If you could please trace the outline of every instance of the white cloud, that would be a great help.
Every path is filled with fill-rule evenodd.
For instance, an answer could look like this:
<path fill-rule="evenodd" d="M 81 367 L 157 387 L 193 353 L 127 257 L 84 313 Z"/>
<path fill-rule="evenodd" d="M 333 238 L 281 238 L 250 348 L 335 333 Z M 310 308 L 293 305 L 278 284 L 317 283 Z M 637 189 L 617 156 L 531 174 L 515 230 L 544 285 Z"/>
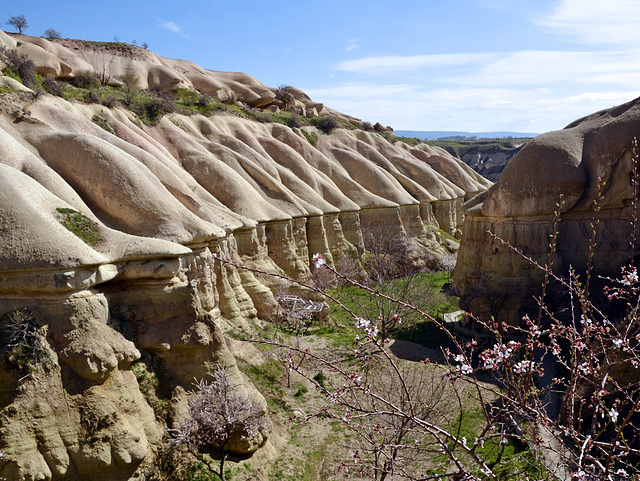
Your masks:
<path fill-rule="evenodd" d="M 630 88 L 640 86 L 640 51 L 573 52 L 553 51 L 522 51 L 497 55 L 476 70 L 465 71 L 463 75 L 450 76 L 441 78 L 441 82 L 472 85 L 511 86 L 546 86 L 562 83 L 566 86 L 575 85 L 596 84 Z"/>
<path fill-rule="evenodd" d="M 164 28 L 178 34 L 188 38 L 188 36 L 182 31 L 183 27 L 178 25 L 173 21 L 159 21 L 159 25 L 163 28 Z"/>
<path fill-rule="evenodd" d="M 529 50 L 497 52 L 416 55 L 410 56 L 375 56 L 342 61 L 334 66 L 336 77 L 344 82 L 331 88 L 305 89 L 314 99 L 336 109 L 370 121 L 391 125 L 397 129 L 426 130 L 460 130 L 475 131 L 508 130 L 530 132 L 542 132 L 559 129 L 579 118 L 597 111 L 627 102 L 640 96 L 640 11 L 638 0 L 558 0 L 550 13 L 535 20 L 538 28 L 580 43 L 579 47 L 569 50 Z M 503 9 L 514 8 L 507 0 L 475 0 L 487 7 Z M 516 0 L 523 4 L 533 4 L 528 0 Z"/>
<path fill-rule="evenodd" d="M 477 64 L 487 60 L 493 54 L 436 54 L 432 55 L 402 56 L 388 56 L 370 57 L 340 62 L 334 68 L 338 70 L 355 73 L 380 73 L 381 71 L 392 70 L 397 71 L 398 69 L 413 70 L 428 67 L 441 67 L 471 64 Z"/>
<path fill-rule="evenodd" d="M 484 131 L 503 130 L 521 132 L 543 132 L 560 129 L 577 119 L 597 111 L 627 102 L 640 95 L 639 90 L 612 91 L 588 91 L 576 93 L 570 89 L 565 91 L 542 88 L 520 88 L 516 86 L 501 88 L 451 86 L 434 89 L 408 84 L 398 84 L 352 83 L 324 89 L 303 89 L 313 98 L 336 110 L 348 113 L 364 120 L 390 125 L 398 130 L 451 130 Z"/>
<path fill-rule="evenodd" d="M 359 48 L 358 39 L 350 39 L 345 47 L 345 50 L 348 51 L 354 50 Z"/>
<path fill-rule="evenodd" d="M 637 0 L 561 0 L 551 14 L 540 19 L 538 23 L 544 27 L 563 36 L 568 36 L 589 44 L 616 44 L 628 46 L 632 46 L 640 41 L 640 11 Z"/>

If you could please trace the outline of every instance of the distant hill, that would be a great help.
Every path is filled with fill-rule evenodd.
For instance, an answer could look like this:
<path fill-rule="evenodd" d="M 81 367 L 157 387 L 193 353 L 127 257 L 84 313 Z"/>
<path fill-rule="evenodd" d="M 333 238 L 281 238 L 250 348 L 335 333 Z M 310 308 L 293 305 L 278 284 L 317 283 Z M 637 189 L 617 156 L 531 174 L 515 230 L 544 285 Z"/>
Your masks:
<path fill-rule="evenodd" d="M 442 138 L 455 137 L 472 137 L 474 136 L 478 138 L 501 138 L 505 137 L 524 138 L 528 138 L 537 137 L 538 133 L 505 132 L 474 132 L 452 131 L 421 131 L 395 130 L 396 136 L 404 137 L 417 138 L 423 140 L 437 140 Z"/>

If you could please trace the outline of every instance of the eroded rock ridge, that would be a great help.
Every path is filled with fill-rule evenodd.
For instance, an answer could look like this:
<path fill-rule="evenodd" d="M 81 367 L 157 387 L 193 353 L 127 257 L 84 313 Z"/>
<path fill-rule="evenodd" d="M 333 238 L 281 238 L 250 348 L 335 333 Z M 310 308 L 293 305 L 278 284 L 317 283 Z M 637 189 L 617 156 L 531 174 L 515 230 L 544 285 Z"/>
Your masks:
<path fill-rule="evenodd" d="M 291 128 L 277 123 L 260 123 L 226 114 L 212 116 L 168 114 L 153 126 L 144 125 L 126 108 L 73 102 L 46 94 L 35 95 L 13 79 L 2 77 L 0 100 L 0 315 L 24 309 L 34 313 L 53 360 L 47 374 L 27 377 L 12 369 L 0 371 L 1 448 L 0 474 L 8 479 L 131 479 L 151 466 L 166 429 L 139 386 L 152 362 L 162 366 L 166 385 L 179 394 L 223 363 L 236 381 L 258 399 L 261 395 L 242 377 L 224 340 L 224 330 L 269 318 L 277 304 L 267 279 L 216 261 L 215 256 L 240 264 L 311 281 L 311 256 L 319 251 L 330 263 L 335 256 L 363 254 L 361 221 L 386 222 L 415 241 L 427 261 L 436 262 L 444 254 L 439 229 L 456 235 L 463 223 L 462 202 L 487 188 L 490 183 L 440 148 L 391 143 L 374 131 L 336 129 L 328 135 L 313 127 Z M 197 88 L 221 100 L 232 96 L 257 107 L 274 104 L 275 92 L 247 75 L 207 71 L 190 62 L 165 59 L 139 48 L 124 53 L 28 36 L 10 37 L 0 31 L 0 42 L 32 58 L 40 74 L 66 78 L 109 64 L 114 86 L 120 73 L 133 72 L 141 79 L 141 87 L 174 90 Z M 297 91 L 294 106 L 303 115 L 336 114 Z M 235 440 L 234 453 L 252 453 L 265 441 L 268 431 L 251 438 Z M 318 138 L 314 146 L 308 139 L 311 133 Z M 165 413 L 170 423 L 175 407 Z"/>
<path fill-rule="evenodd" d="M 584 273 L 588 262 L 593 220 L 598 219 L 593 256 L 593 286 L 597 286 L 599 276 L 617 277 L 630 260 L 634 198 L 633 182 L 634 140 L 640 133 L 640 99 L 596 113 L 572 123 L 563 130 L 544 134 L 527 143 L 506 167 L 496 184 L 465 205 L 465 221 L 457 265 L 453 277 L 470 309 L 480 315 L 497 317 L 512 323 L 520 323 L 522 314 L 537 312 L 537 304 L 533 297 L 540 295 L 544 272 L 499 240 L 489 236 L 488 230 L 541 265 L 546 265 L 550 250 L 550 235 L 554 232 L 555 212 L 559 210 L 558 236 L 552 261 L 555 272 L 565 276 L 571 269 Z M 600 188 L 602 197 L 598 202 L 596 215 L 594 204 Z M 554 302 L 551 294 L 547 301 Z"/>

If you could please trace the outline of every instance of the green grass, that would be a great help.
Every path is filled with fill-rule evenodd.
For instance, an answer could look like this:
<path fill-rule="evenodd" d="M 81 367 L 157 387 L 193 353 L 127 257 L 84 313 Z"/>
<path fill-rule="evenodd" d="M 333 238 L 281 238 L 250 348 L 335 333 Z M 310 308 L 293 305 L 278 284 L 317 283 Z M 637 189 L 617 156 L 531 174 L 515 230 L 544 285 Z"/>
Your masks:
<path fill-rule="evenodd" d="M 302 134 L 304 135 L 307 140 L 313 147 L 317 147 L 318 135 L 314 132 L 309 132 L 304 129 L 301 129 Z"/>
<path fill-rule="evenodd" d="M 399 141 L 407 144 L 411 146 L 419 145 L 420 144 L 425 142 L 415 137 L 412 138 L 410 137 L 399 136 L 395 138 Z"/>
<path fill-rule="evenodd" d="M 22 83 L 22 81 L 18 73 L 17 73 L 7 66 L 2 72 L 4 76 L 6 76 L 18 81 L 18 82 Z"/>
<path fill-rule="evenodd" d="M 93 122 L 104 130 L 110 133 L 114 134 L 114 130 L 110 126 L 105 118 L 97 114 L 92 117 L 92 122 Z"/>
<path fill-rule="evenodd" d="M 233 115 L 263 123 L 278 123 L 292 127 L 315 126 L 326 133 L 330 132 L 331 128 L 326 128 L 326 124 L 347 129 L 361 129 L 362 125 L 337 117 L 318 116 L 310 118 L 288 111 L 273 112 L 234 104 L 225 104 L 196 90 L 181 90 L 177 92 L 155 92 L 138 88 L 136 82 L 128 83 L 124 77 L 119 78 L 127 84 L 122 87 L 114 87 L 100 84 L 96 76 L 91 82 L 71 84 L 61 80 L 56 80 L 57 92 L 53 92 L 42 76 L 36 75 L 34 88 L 58 95 L 67 100 L 93 104 L 101 104 L 110 108 L 121 105 L 133 112 L 143 124 L 152 126 L 158 123 L 165 114 L 173 112 L 184 115 L 200 114 L 208 117 L 219 112 Z M 120 42 L 95 42 L 85 41 L 86 44 L 129 50 L 138 48 L 132 45 Z M 317 133 L 302 132 L 314 147 L 317 141 Z M 18 74 L 6 67 L 3 73 L 22 82 Z M 93 120 L 106 130 L 105 122 Z"/>
<path fill-rule="evenodd" d="M 239 369 L 245 374 L 264 396 L 269 407 L 275 411 L 289 411 L 291 408 L 284 398 L 284 387 L 286 383 L 284 367 L 277 359 L 271 358 L 259 365 L 251 364 L 241 358 L 237 358 L 237 364 Z"/>
<path fill-rule="evenodd" d="M 289 443 L 298 446 L 312 448 L 305 453 L 304 459 L 291 459 L 279 458 L 274 464 L 273 468 L 269 474 L 269 481 L 304 481 L 329 480 L 336 479 L 333 474 L 333 466 L 331 476 L 326 472 L 327 468 L 321 470 L 331 447 L 337 443 L 343 441 L 344 433 L 340 433 L 335 432 L 342 426 L 337 424 L 334 432 L 330 434 L 321 442 L 315 442 L 311 445 L 305 440 L 297 440 L 297 426 L 293 426 L 291 430 L 291 438 Z M 292 471 L 294 474 L 285 474 Z"/>
<path fill-rule="evenodd" d="M 444 313 L 459 310 L 458 299 L 443 292 L 445 285 L 449 283 L 451 272 L 419 273 L 413 281 L 420 292 L 428 292 L 428 301 L 422 307 L 425 312 L 434 318 L 441 321 Z M 419 343 L 429 347 L 449 344 L 449 338 L 431 321 L 422 317 L 417 313 L 409 311 L 402 316 L 406 319 L 405 326 L 392 333 L 392 337 Z M 337 304 L 330 302 L 331 311 L 330 316 L 338 326 L 323 326 L 313 327 L 307 332 L 311 334 L 326 337 L 335 345 L 346 345 L 352 343 L 356 331 L 353 318 Z M 376 307 L 373 295 L 367 291 L 351 285 L 336 288 L 330 292 L 340 300 L 357 315 L 361 316 L 363 311 L 374 312 Z M 400 278 L 397 282 L 403 282 Z"/>
<path fill-rule="evenodd" d="M 306 118 L 293 112 L 274 112 L 246 107 L 241 107 L 234 104 L 227 105 L 195 90 L 181 90 L 174 94 L 168 93 L 158 96 L 152 92 L 134 87 L 114 87 L 96 84 L 87 88 L 83 88 L 66 83 L 62 88 L 64 99 L 71 100 L 92 104 L 100 104 L 111 107 L 117 104 L 121 104 L 137 115 L 141 122 L 148 125 L 156 125 L 165 114 L 173 112 L 185 115 L 200 114 L 206 116 L 210 116 L 218 112 L 226 113 L 262 123 L 278 123 L 292 127 L 319 125 L 331 118 L 325 117 Z M 338 126 L 344 128 L 354 129 L 359 127 L 343 119 L 335 119 Z M 303 133 L 314 147 L 317 140 L 317 134 Z M 109 42 L 98 42 L 98 44 L 115 45 Z M 13 72 L 7 72 L 10 76 Z"/>
<path fill-rule="evenodd" d="M 430 230 L 437 231 L 441 236 L 458 244 L 460 243 L 460 240 L 443 230 L 432 226 L 428 226 L 426 227 Z"/>
<path fill-rule="evenodd" d="M 484 446 L 478 446 L 476 451 L 481 459 L 485 460 L 486 464 L 494 469 L 499 479 L 505 480 L 518 479 L 523 479 L 525 475 L 534 476 L 536 480 L 544 477 L 543 466 L 536 459 L 534 450 L 515 437 L 508 436 L 504 445 L 500 436 L 496 435 L 485 440 Z M 475 438 L 481 435 L 481 431 L 486 425 L 486 420 L 481 409 L 477 407 L 465 411 L 459 416 L 454 425 L 460 424 L 460 435 L 459 439 L 466 438 L 468 446 L 472 445 Z M 454 446 L 452 442 L 450 448 Z"/>
<path fill-rule="evenodd" d="M 70 231 L 86 243 L 90 245 L 96 244 L 102 240 L 102 236 L 99 230 L 98 224 L 84 215 L 73 209 L 67 208 L 56 208 L 56 216 L 59 222 Z"/>

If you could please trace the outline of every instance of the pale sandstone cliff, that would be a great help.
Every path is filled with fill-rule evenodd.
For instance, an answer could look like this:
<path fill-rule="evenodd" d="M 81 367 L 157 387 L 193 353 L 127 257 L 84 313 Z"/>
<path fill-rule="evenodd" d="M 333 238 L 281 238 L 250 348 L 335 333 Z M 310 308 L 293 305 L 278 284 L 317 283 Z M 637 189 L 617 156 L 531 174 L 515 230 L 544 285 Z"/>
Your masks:
<path fill-rule="evenodd" d="M 263 124 L 228 115 L 202 116 L 167 115 L 155 126 L 143 126 L 126 109 L 74 103 L 45 94 L 35 96 L 15 81 L 0 77 L 5 87 L 0 95 L 0 315 L 23 307 L 35 313 L 56 363 L 49 374 L 19 380 L 16 371 L 1 372 L 0 475 L 10 479 L 131 479 L 150 466 L 165 429 L 142 394 L 130 366 L 145 353 L 162 364 L 168 386 L 182 392 L 221 363 L 258 399 L 261 395 L 243 380 L 220 330 L 253 319 L 267 319 L 277 305 L 270 288 L 251 273 L 216 262 L 214 254 L 241 264 L 310 281 L 310 257 L 318 251 L 330 260 L 338 254 L 357 256 L 363 252 L 360 220 L 382 220 L 414 239 L 426 258 L 436 259 L 444 253 L 437 228 L 456 234 L 462 225 L 461 203 L 490 184 L 442 149 L 392 144 L 376 133 L 338 129 L 328 136 L 312 127 L 302 127 L 319 136 L 314 148 L 299 129 L 276 124 Z M 65 78 L 108 61 L 114 76 L 134 70 L 144 86 L 165 89 L 200 89 L 220 99 L 231 96 L 257 107 L 274 102 L 274 91 L 247 75 L 208 71 L 186 61 L 164 59 L 141 49 L 115 51 L 86 48 L 72 41 L 55 42 L 28 36 L 9 37 L 0 31 L 0 42 L 25 54 L 34 60 L 39 72 Z M 59 209 L 74 209 L 96 223 L 100 239 L 90 245 L 66 229 L 60 221 Z M 295 107 L 303 114 L 334 113 L 297 91 Z M 269 434 L 265 431 L 254 438 L 236 441 L 235 452 L 254 452 Z M 99 114 L 114 132 L 108 132 L 90 120 Z"/>
<path fill-rule="evenodd" d="M 453 277 L 473 311 L 481 315 L 496 314 L 489 304 L 503 304 L 497 317 L 518 324 L 522 315 L 537 308 L 533 296 L 540 294 L 543 272 L 500 242 L 489 237 L 487 230 L 492 232 L 541 264 L 546 264 L 549 250 L 549 235 L 553 232 L 556 204 L 564 194 L 556 253 L 553 260 L 555 271 L 563 275 L 571 268 L 584 273 L 589 253 L 590 224 L 594 216 L 594 202 L 600 183 L 604 182 L 594 253 L 594 285 L 599 276 L 619 276 L 621 266 L 629 264 L 630 252 L 633 188 L 631 178 L 633 167 L 633 141 L 640 133 L 640 98 L 626 104 L 588 116 L 571 124 L 563 130 L 542 135 L 526 144 L 507 166 L 496 184 L 466 205 L 466 216 L 457 265 Z"/>

